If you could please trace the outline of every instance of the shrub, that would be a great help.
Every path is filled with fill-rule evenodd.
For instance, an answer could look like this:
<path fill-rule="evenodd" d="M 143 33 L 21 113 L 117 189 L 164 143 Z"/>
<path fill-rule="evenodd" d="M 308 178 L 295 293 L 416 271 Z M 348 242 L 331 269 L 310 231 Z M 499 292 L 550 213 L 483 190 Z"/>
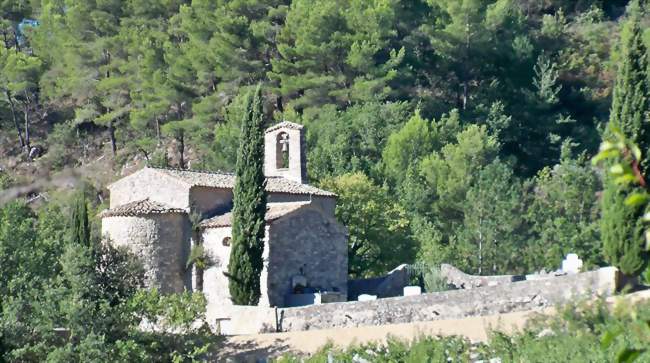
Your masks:
<path fill-rule="evenodd" d="M 428 293 L 445 291 L 450 289 L 446 279 L 442 274 L 439 266 L 430 266 L 421 262 L 419 262 L 408 266 L 407 269 L 409 276 L 409 285 L 419 286 L 424 289 L 424 291 Z"/>
<path fill-rule="evenodd" d="M 48 148 L 48 152 L 46 156 L 46 161 L 49 162 L 54 169 L 60 169 L 73 163 L 75 159 L 75 151 L 78 150 L 78 146 L 77 127 L 71 122 L 63 122 L 55 125 L 47 140 Z"/>

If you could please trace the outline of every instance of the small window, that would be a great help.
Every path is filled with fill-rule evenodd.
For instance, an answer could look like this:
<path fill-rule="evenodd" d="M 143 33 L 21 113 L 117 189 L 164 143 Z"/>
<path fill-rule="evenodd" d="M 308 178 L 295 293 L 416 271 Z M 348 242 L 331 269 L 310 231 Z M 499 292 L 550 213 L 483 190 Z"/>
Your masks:
<path fill-rule="evenodd" d="M 231 237 L 225 237 L 222 241 L 222 245 L 228 247 L 231 245 Z"/>

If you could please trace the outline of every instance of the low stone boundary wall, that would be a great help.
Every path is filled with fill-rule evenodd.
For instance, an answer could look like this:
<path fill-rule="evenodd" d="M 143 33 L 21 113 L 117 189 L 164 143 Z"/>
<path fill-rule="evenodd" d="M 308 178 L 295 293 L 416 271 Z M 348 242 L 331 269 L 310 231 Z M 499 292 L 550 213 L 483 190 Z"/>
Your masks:
<path fill-rule="evenodd" d="M 526 275 L 504 275 L 482 276 L 467 274 L 452 265 L 446 264 L 442 264 L 440 268 L 440 273 L 446 280 L 449 285 L 457 289 L 470 289 L 479 287 L 503 285 L 527 280 Z M 555 277 L 551 275 L 539 275 L 542 276 L 546 276 L 550 278 Z"/>
<path fill-rule="evenodd" d="M 210 323 L 212 330 L 216 333 L 227 335 L 237 335 L 276 332 L 279 324 L 276 318 L 276 313 L 278 309 L 266 307 L 250 306 L 234 306 L 215 307 L 209 307 L 206 313 L 208 322 Z"/>
<path fill-rule="evenodd" d="M 313 330 L 429 321 L 522 311 L 553 306 L 577 299 L 598 296 L 608 296 L 614 293 L 616 288 L 617 272 L 615 268 L 609 267 L 590 272 L 532 280 L 478 287 L 470 289 L 453 290 L 414 296 L 386 298 L 372 301 L 333 303 L 290 308 L 280 308 L 233 306 L 219 311 L 217 315 L 208 313 L 210 320 L 216 316 L 228 317 L 221 321 L 221 332 L 226 335 L 245 334 L 253 334 L 261 332 Z"/>
<path fill-rule="evenodd" d="M 384 276 L 372 278 L 349 280 L 348 283 L 348 300 L 352 301 L 357 300 L 359 295 L 364 294 L 375 295 L 381 298 L 401 296 L 403 292 L 403 287 L 408 285 L 409 281 L 408 265 L 404 264 L 394 269 Z"/>
<path fill-rule="evenodd" d="M 568 302 L 576 298 L 600 295 L 607 296 L 612 294 L 616 287 L 616 268 L 602 268 L 600 270 L 539 280 L 524 281 L 490 287 L 481 287 L 469 290 L 453 290 L 416 296 L 398 297 L 359 302 L 334 303 L 286 309 L 280 309 L 279 331 L 292 331 L 389 324 L 426 321 L 529 310 Z"/>

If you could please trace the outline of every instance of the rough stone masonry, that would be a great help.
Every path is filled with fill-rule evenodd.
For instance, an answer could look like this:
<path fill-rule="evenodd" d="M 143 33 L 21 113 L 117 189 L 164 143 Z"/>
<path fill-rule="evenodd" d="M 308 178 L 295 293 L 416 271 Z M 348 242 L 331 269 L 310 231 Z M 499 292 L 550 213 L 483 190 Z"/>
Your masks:
<path fill-rule="evenodd" d="M 203 273 L 203 290 L 208 302 L 208 313 L 225 310 L 232 305 L 226 275 L 231 247 L 232 201 L 235 175 L 221 172 L 204 172 L 146 167 L 109 185 L 110 197 L 110 208 L 102 213 L 102 232 L 111 243 L 127 247 L 140 258 L 146 269 L 147 285 L 157 287 L 163 292 L 195 291 L 202 288 L 197 285 L 197 273 Z M 261 277 L 262 291 L 260 306 L 283 307 L 294 290 L 292 283 L 297 277 L 306 282 L 301 288 L 330 292 L 344 302 L 347 297 L 347 230 L 333 217 L 337 195 L 307 184 L 304 126 L 289 122 L 282 122 L 267 129 L 265 135 L 265 170 L 268 207 L 266 215 L 265 264 Z M 213 264 L 202 272 L 185 267 L 191 247 L 202 244 Z M 194 226 L 190 221 L 190 215 L 200 215 L 201 221 Z"/>
<path fill-rule="evenodd" d="M 493 286 L 483 286 L 470 289 L 461 289 L 413 296 L 386 298 L 372 301 L 335 303 L 292 308 L 274 309 L 236 310 L 241 307 L 233 306 L 233 310 L 226 312 L 233 318 L 222 322 L 222 332 L 226 334 L 252 334 L 261 332 L 310 330 L 418 322 L 532 310 L 599 296 L 608 296 L 615 293 L 618 273 L 614 267 L 606 267 L 599 270 L 563 276 L 543 275 L 545 276 L 525 281 L 506 282 Z"/>

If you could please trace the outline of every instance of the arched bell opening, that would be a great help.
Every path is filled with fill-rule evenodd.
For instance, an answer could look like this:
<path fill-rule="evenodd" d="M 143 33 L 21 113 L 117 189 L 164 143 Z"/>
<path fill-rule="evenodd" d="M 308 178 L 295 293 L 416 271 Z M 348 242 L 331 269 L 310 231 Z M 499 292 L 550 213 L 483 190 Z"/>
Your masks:
<path fill-rule="evenodd" d="M 281 132 L 277 134 L 276 143 L 276 169 L 289 169 L 289 149 L 290 145 L 289 140 L 289 134 L 285 132 Z"/>

